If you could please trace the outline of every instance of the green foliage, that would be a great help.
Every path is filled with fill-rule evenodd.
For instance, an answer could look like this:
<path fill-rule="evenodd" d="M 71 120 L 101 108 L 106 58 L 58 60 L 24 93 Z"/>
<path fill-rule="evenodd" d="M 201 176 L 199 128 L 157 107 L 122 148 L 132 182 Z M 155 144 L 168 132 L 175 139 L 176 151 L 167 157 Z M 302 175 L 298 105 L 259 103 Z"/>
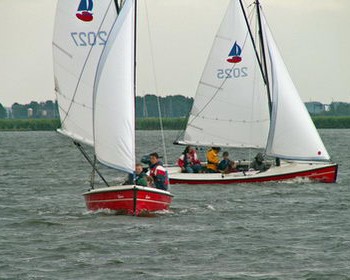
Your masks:
<path fill-rule="evenodd" d="M 7 111 L 6 110 L 0 102 L 0 119 L 5 119 L 7 116 Z"/>
<path fill-rule="evenodd" d="M 136 129 L 139 130 L 160 130 L 160 123 L 159 118 L 139 118 L 137 119 L 136 120 Z M 187 122 L 187 118 L 163 118 L 162 120 L 163 124 L 163 128 L 166 130 L 184 130 L 186 126 Z"/>
<path fill-rule="evenodd" d="M 321 112 L 322 113 L 316 114 L 314 115 L 317 116 L 350 116 L 350 103 L 340 102 L 332 102 L 329 106 L 329 110 Z"/>
<path fill-rule="evenodd" d="M 312 118 L 316 127 L 319 128 L 342 128 L 340 129 L 350 128 L 350 116 L 338 116 L 340 117 L 334 116 L 314 116 Z"/>
<path fill-rule="evenodd" d="M 12 115 L 14 119 L 25 119 L 32 118 L 36 119 L 43 118 L 51 119 L 59 117 L 58 116 L 58 105 L 56 100 L 55 104 L 53 101 L 49 100 L 48 101 L 39 103 L 35 101 L 31 101 L 29 104 L 21 105 L 23 104 L 14 103 L 11 108 L 12 110 Z M 31 113 L 28 113 L 30 109 Z"/>
<path fill-rule="evenodd" d="M 57 119 L 4 119 L 0 120 L 0 130 L 7 131 L 21 131 L 25 130 L 30 131 L 46 131 L 55 130 L 60 127 L 60 121 Z"/>
<path fill-rule="evenodd" d="M 136 97 L 136 118 L 159 118 L 158 99 L 159 99 L 160 108 L 161 110 L 161 114 L 163 118 L 173 118 L 186 117 L 191 109 L 193 102 L 193 98 L 189 98 L 184 96 L 179 95 L 162 97 L 158 97 L 154 95 L 146 95 L 142 97 Z"/>
<path fill-rule="evenodd" d="M 18 119 L 26 119 L 28 117 L 28 113 L 27 108 L 25 105 L 17 104 L 19 103 L 14 103 L 11 108 L 12 110 L 12 112 L 13 118 Z"/>
<path fill-rule="evenodd" d="M 33 131 L 51 131 L 55 130 L 60 127 L 60 121 L 57 119 L 0 119 L 0 130 L 5 131 L 20 131 L 24 130 Z M 350 117 L 338 117 L 318 116 L 312 118 L 317 128 L 337 128 L 350 129 Z M 137 118 L 136 121 L 136 130 L 160 130 L 160 123 L 158 118 Z M 187 118 L 163 118 L 163 126 L 165 130 L 184 130 L 186 126 L 187 122 Z"/>

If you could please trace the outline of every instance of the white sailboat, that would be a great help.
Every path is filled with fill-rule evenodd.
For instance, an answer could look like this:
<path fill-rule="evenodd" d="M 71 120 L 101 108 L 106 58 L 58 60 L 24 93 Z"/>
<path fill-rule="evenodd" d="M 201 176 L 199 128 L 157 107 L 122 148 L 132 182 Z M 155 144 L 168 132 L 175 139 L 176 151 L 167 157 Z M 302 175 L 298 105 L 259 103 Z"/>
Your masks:
<path fill-rule="evenodd" d="M 169 169 L 171 183 L 194 184 L 208 184 L 219 183 L 223 184 L 287 180 L 299 177 L 330 183 L 336 181 L 337 173 L 337 165 L 329 161 L 330 157 L 292 81 L 275 43 L 258 0 L 248 9 L 242 0 L 231 0 L 227 9 L 225 16 L 217 33 L 197 90 L 186 129 L 178 144 L 208 147 L 212 146 L 257 149 L 264 149 L 266 155 L 277 159 L 276 164 L 263 173 L 252 170 L 227 174 L 190 174 L 182 173 L 178 167 Z"/>
<path fill-rule="evenodd" d="M 142 213 L 168 209 L 173 197 L 170 192 L 152 188 L 133 185 L 119 186 L 110 186 L 96 167 L 96 160 L 109 167 L 132 174 L 135 167 L 135 109 L 136 75 L 135 63 L 136 57 L 136 0 L 116 1 L 110 0 L 88 1 L 89 15 L 88 20 L 80 15 L 85 11 L 79 11 L 79 17 L 77 13 L 77 8 L 81 9 L 82 5 L 77 1 L 58 0 L 53 44 L 55 80 L 61 123 L 60 133 L 71 138 L 105 183 L 107 187 L 95 189 L 93 185 L 90 191 L 84 194 L 88 210 L 108 209 L 123 213 L 137 215 Z M 94 148 L 95 160 L 90 159 L 82 145 L 88 145 Z"/>

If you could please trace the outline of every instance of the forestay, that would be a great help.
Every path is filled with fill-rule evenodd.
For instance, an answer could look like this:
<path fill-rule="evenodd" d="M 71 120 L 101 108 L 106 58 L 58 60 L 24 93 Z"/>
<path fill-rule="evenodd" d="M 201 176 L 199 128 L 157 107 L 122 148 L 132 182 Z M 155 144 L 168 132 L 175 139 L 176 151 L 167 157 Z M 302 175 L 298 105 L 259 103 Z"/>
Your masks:
<path fill-rule="evenodd" d="M 62 124 L 61 132 L 79 142 L 93 145 L 93 92 L 97 65 L 108 36 L 117 16 L 114 0 L 85 1 L 73 0 L 58 0 L 53 45 L 55 81 L 60 116 Z"/>
<path fill-rule="evenodd" d="M 271 128 L 266 153 L 271 156 L 287 159 L 304 160 L 329 160 L 330 158 L 328 153 L 315 127 L 305 106 L 300 98 L 286 67 L 283 61 L 264 17 L 262 17 L 262 22 L 270 59 L 272 79 L 272 108 Z"/>
<path fill-rule="evenodd" d="M 266 148 L 269 126 L 269 118 L 268 103 L 266 91 L 255 52 L 241 6 L 238 0 L 231 0 L 224 19 L 216 36 L 196 93 L 192 110 L 182 143 L 205 146 L 213 146 Z"/>
<path fill-rule="evenodd" d="M 99 161 L 108 166 L 121 170 L 132 173 L 134 169 L 135 159 L 135 86 L 134 76 L 135 70 L 135 0 L 127 0 L 124 5 L 119 16 L 112 29 L 100 61 L 96 77 L 96 81 L 94 97 L 94 128 L 95 152 Z"/>

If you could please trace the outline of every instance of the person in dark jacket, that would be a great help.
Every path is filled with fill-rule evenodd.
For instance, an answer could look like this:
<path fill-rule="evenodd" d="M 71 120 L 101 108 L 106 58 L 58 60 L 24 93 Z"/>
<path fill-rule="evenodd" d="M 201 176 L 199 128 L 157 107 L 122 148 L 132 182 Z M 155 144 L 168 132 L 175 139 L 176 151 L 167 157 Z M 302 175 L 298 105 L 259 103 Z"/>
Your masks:
<path fill-rule="evenodd" d="M 236 171 L 236 163 L 233 161 L 229 159 L 229 154 L 226 150 L 224 153 L 223 151 L 223 158 L 220 162 L 218 166 L 218 170 L 222 173 L 227 174 Z"/>
<path fill-rule="evenodd" d="M 262 172 L 268 170 L 271 166 L 271 164 L 265 162 L 264 155 L 262 153 L 258 153 L 255 157 L 254 161 L 251 162 L 250 167 L 251 168 L 255 169 L 254 170 Z"/>

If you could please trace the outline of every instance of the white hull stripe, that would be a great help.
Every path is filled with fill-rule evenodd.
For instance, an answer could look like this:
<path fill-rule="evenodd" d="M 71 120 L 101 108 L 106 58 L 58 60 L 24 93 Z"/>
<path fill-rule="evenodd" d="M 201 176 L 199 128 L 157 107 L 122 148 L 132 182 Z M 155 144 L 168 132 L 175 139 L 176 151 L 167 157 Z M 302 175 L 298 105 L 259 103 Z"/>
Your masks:
<path fill-rule="evenodd" d="M 98 203 L 113 202 L 117 202 L 132 201 L 132 203 L 134 199 L 133 198 L 129 198 L 127 199 L 119 199 L 103 200 L 91 200 L 86 202 L 89 203 Z M 158 201 L 153 200 L 141 199 L 137 199 L 137 201 L 148 202 L 154 203 L 157 204 L 170 205 L 170 203 Z"/>
<path fill-rule="evenodd" d="M 307 177 L 315 177 L 318 176 L 316 177 L 329 174 L 333 174 L 336 172 L 332 171 L 328 171 L 330 172 L 319 173 L 310 175 Z"/>

